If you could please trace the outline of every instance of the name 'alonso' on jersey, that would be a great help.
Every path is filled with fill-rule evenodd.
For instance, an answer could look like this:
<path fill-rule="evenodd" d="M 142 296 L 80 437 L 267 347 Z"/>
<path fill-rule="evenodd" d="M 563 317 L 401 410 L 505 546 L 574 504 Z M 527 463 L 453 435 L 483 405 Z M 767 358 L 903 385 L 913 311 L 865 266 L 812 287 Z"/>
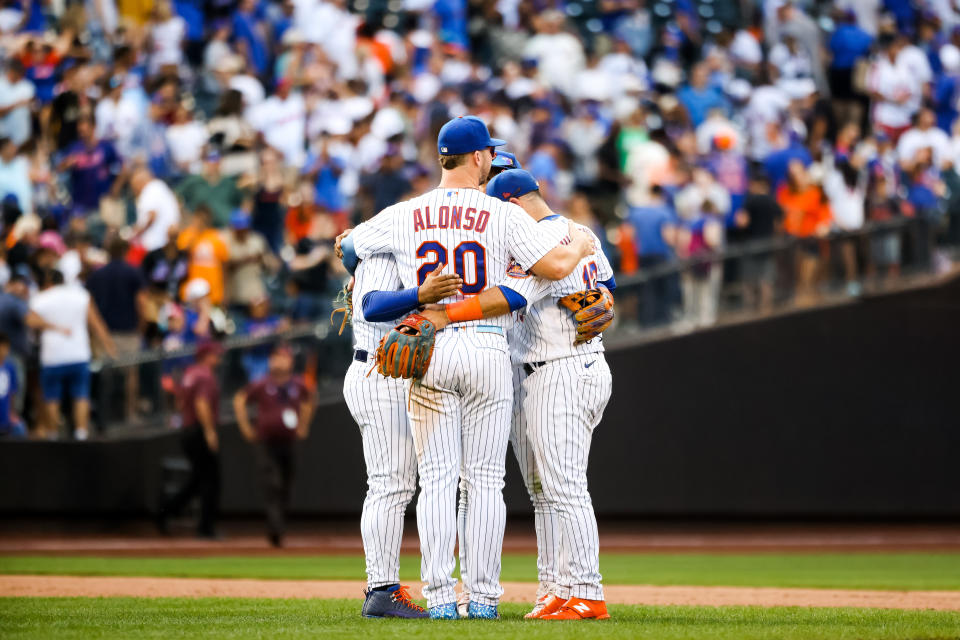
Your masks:
<path fill-rule="evenodd" d="M 595 289 L 598 285 L 614 276 L 613 270 L 601 247 L 600 239 L 587 227 L 576 225 L 591 237 L 595 250 L 594 254 L 583 258 L 571 274 L 558 281 L 545 280 L 530 275 L 515 267 L 508 270 L 505 277 L 497 283 L 512 288 L 527 299 L 526 310 L 517 312 L 518 321 L 509 333 L 512 363 L 519 364 L 546 361 L 604 351 L 601 335 L 583 344 L 573 345 L 576 338 L 576 323 L 570 310 L 559 306 L 557 301 L 564 296 L 584 290 Z M 568 219 L 555 214 L 538 223 L 539 228 L 566 232 L 568 228 Z"/>
<path fill-rule="evenodd" d="M 567 230 L 559 225 L 540 226 L 518 206 L 488 196 L 478 189 L 460 188 L 437 188 L 422 195 L 389 207 L 355 229 L 353 235 L 355 251 L 361 260 L 376 254 L 389 253 L 394 256 L 403 288 L 420 286 L 428 274 L 440 268 L 442 273 L 457 273 L 463 280 L 462 293 L 443 299 L 441 303 L 453 302 L 479 293 L 490 286 L 497 285 L 513 260 L 525 270 L 529 269 L 564 238 Z M 509 315 L 478 322 L 509 328 L 513 322 Z"/>

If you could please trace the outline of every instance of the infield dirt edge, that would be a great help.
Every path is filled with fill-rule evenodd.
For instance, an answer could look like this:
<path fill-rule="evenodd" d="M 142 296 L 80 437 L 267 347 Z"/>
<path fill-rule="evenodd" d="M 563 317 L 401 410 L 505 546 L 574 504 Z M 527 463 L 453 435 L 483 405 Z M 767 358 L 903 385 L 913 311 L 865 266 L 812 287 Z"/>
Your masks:
<path fill-rule="evenodd" d="M 0 575 L 0 597 L 213 597 L 306 599 L 317 598 L 362 598 L 364 585 L 362 581 L 316 580 L 202 579 L 198 578 Z M 607 603 L 637 605 L 846 607 L 894 609 L 923 609 L 960 611 L 960 591 L 888 591 L 757 587 L 605 585 Z M 537 584 L 509 582 L 504 584 L 506 602 L 532 602 Z M 420 597 L 420 585 L 413 585 L 412 594 Z"/>

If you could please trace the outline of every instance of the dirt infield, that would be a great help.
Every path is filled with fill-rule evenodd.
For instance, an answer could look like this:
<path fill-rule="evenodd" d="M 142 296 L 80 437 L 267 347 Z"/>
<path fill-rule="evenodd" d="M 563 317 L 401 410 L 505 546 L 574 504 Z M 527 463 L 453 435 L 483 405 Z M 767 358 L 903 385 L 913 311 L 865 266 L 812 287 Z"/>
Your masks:
<path fill-rule="evenodd" d="M 358 581 L 212 579 L 138 577 L 90 577 L 10 575 L 0 577 L 0 597 L 18 596 L 27 597 L 237 597 L 305 599 L 314 598 L 359 598 L 362 594 L 365 583 Z M 699 605 L 714 606 L 737 605 L 825 607 L 862 607 L 896 609 L 960 610 L 960 592 L 938 591 L 883 591 L 783 588 L 678 586 L 609 586 L 605 587 L 607 602 L 614 604 L 663 605 Z M 537 586 L 532 583 L 504 583 L 504 602 L 532 602 Z M 420 587 L 413 587 L 413 593 L 419 596 Z"/>

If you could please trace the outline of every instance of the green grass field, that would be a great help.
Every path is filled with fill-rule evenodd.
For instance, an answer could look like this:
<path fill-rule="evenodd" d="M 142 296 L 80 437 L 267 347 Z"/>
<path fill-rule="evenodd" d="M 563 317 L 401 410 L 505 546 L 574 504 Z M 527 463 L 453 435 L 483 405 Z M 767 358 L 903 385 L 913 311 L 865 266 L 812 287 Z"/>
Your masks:
<path fill-rule="evenodd" d="M 756 554 L 601 554 L 601 569 L 607 584 L 709 585 L 869 589 L 960 590 L 960 554 L 932 553 Z M 365 579 L 362 556 L 190 557 L 178 558 L 100 557 L 13 557 L 0 557 L 0 574 L 171 576 L 183 577 L 293 579 Z M 535 558 L 532 554 L 504 554 L 502 577 L 503 581 L 536 581 Z M 419 579 L 419 556 L 406 555 L 401 558 L 401 575 L 404 580 L 415 581 Z"/>
<path fill-rule="evenodd" d="M 943 639 L 960 637 L 960 613 L 848 609 L 761 608 L 757 607 L 611 607 L 612 620 L 586 623 L 546 623 L 519 619 L 526 608 L 518 605 L 503 606 L 504 621 L 412 621 L 362 620 L 358 615 L 359 601 L 343 600 L 306 601 L 302 600 L 207 599 L 56 598 L 0 599 L 0 637 L 9 638 L 135 638 L 139 639 L 180 637 L 201 638 L 416 638 L 430 640 L 448 638 L 494 639 L 515 638 L 569 638 L 578 640 L 643 638 L 666 640 L 696 638 L 723 639 L 830 640 L 847 638 L 860 640 Z"/>
<path fill-rule="evenodd" d="M 214 638 L 356 638 L 361 636 L 437 640 L 444 638 L 572 638 L 576 640 L 646 638 L 662 640 L 704 639 L 836 639 L 879 640 L 960 638 L 960 612 L 901 610 L 777 607 L 699 607 L 611 606 L 612 620 L 579 624 L 547 623 L 521 620 L 529 606 L 510 604 L 501 606 L 502 621 L 372 621 L 359 618 L 360 600 L 284 600 L 215 598 L 0 598 L 0 638 Z M 607 584 L 666 584 L 923 590 L 960 590 L 960 554 L 934 553 L 756 554 L 603 554 L 601 564 Z M 363 579 L 363 557 L 344 556 L 206 557 L 154 558 L 124 557 L 13 557 L 0 557 L 0 574 L 171 576 L 186 577 L 294 579 Z M 503 580 L 534 581 L 534 557 L 528 554 L 509 554 L 504 557 Z M 418 557 L 403 556 L 401 572 L 404 580 L 418 581 Z"/>

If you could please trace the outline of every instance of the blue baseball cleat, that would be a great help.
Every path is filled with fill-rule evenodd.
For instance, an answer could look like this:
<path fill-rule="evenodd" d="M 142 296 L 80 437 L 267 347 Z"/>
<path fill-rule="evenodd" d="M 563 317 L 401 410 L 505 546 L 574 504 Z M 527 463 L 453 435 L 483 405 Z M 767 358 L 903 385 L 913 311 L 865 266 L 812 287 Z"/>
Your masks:
<path fill-rule="evenodd" d="M 429 608 L 429 617 L 432 619 L 439 619 L 452 620 L 459 619 L 459 615 L 457 609 L 457 604 L 454 602 L 450 603 L 445 603 Z"/>
<path fill-rule="evenodd" d="M 395 586 L 390 589 L 378 591 L 370 590 L 366 591 L 366 598 L 361 612 L 363 617 L 368 618 L 428 618 L 426 610 L 412 601 L 407 590 L 408 586 Z"/>
<path fill-rule="evenodd" d="M 499 617 L 497 605 L 488 605 L 470 601 L 468 607 L 468 618 L 475 619 L 499 619 Z"/>

